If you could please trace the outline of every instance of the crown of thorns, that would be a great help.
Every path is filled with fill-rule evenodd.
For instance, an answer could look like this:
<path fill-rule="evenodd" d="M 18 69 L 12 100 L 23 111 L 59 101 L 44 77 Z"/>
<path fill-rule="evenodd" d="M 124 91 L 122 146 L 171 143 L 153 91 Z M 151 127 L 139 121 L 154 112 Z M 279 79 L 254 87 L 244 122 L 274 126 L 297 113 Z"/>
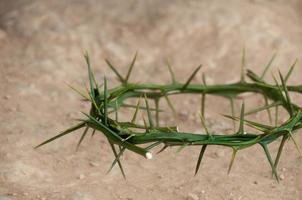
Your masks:
<path fill-rule="evenodd" d="M 90 113 L 83 113 L 86 119 L 80 119 L 80 122 L 57 135 L 36 146 L 37 148 L 81 128 L 85 128 L 76 147 L 78 148 L 90 129 L 92 129 L 92 135 L 99 133 L 104 135 L 107 139 L 112 149 L 115 158 L 109 170 L 110 171 L 117 163 L 124 177 L 125 175 L 120 159 L 124 151 L 128 150 L 140 155 L 148 159 L 152 158 L 151 150 L 158 145 L 163 145 L 161 152 L 171 146 L 178 146 L 180 151 L 185 147 L 193 145 L 197 145 L 201 147 L 196 166 L 195 175 L 197 174 L 204 154 L 209 145 L 217 145 L 229 147 L 233 150 L 228 170 L 230 173 L 237 151 L 259 144 L 262 148 L 270 165 L 273 174 L 278 182 L 277 168 L 284 145 L 287 139 L 291 139 L 302 157 L 301 151 L 293 135 L 297 131 L 302 128 L 302 112 L 301 107 L 291 102 L 289 92 L 302 93 L 302 85 L 294 86 L 285 85 L 292 73 L 297 61 L 295 61 L 289 69 L 288 73 L 284 76 L 279 72 L 280 82 L 274 77 L 275 84 L 267 83 L 264 78 L 276 55 L 271 58 L 261 75 L 257 75 L 253 71 L 245 69 L 245 55 L 243 51 L 241 70 L 241 78 L 239 82 L 229 84 L 207 85 L 203 74 L 203 84 L 192 84 L 191 82 L 201 67 L 201 65 L 197 67 L 185 83 L 178 82 L 171 67 L 168 62 L 168 69 L 171 76 L 171 83 L 165 84 L 143 83 L 130 83 L 129 79 L 137 57 L 136 53 L 124 78 L 113 65 L 107 59 L 106 62 L 119 79 L 120 85 L 111 89 L 107 89 L 107 81 L 105 76 L 102 86 L 98 84 L 92 71 L 88 54 L 84 55 L 88 67 L 89 83 L 90 87 L 86 93 L 72 87 L 77 92 L 86 100 L 91 102 L 91 106 Z M 162 111 L 159 107 L 159 101 L 164 98 L 173 112 L 176 113 L 173 103 L 169 100 L 169 95 L 189 93 L 201 95 L 201 108 L 200 117 L 201 123 L 205 130 L 205 134 L 197 134 L 180 132 L 176 126 L 159 127 L 159 118 Z M 211 95 L 222 96 L 229 100 L 231 105 L 232 115 L 223 115 L 226 117 L 239 122 L 239 129 L 231 134 L 213 134 L 207 127 L 204 118 L 206 95 Z M 265 105 L 245 113 L 245 107 L 243 102 L 239 118 L 234 115 L 234 99 L 238 98 L 238 95 L 247 92 L 257 93 L 263 95 L 265 101 Z M 263 124 L 245 119 L 245 116 L 265 110 L 268 112 L 270 125 Z M 120 107 L 129 107 L 135 109 L 132 119 L 128 121 L 124 122 L 118 120 L 118 115 Z M 275 159 L 273 159 L 268 147 L 269 143 L 281 141 Z M 288 120 L 281 124 L 278 121 L 278 110 L 279 106 L 287 112 L 289 116 Z M 148 121 L 143 118 L 144 125 L 136 123 L 137 116 L 139 109 L 147 113 Z M 126 104 L 125 100 L 129 98 L 138 98 L 137 105 Z M 261 133 L 245 132 L 244 125 L 254 128 Z M 272 125 L 273 118 L 271 112 L 272 107 L 275 109 L 275 123 Z M 148 101 L 154 100 L 156 108 L 150 108 Z M 141 106 L 141 97 L 145 102 L 145 106 Z M 110 118 L 110 113 L 115 113 L 115 118 Z M 251 81 L 246 81 L 246 75 Z"/>

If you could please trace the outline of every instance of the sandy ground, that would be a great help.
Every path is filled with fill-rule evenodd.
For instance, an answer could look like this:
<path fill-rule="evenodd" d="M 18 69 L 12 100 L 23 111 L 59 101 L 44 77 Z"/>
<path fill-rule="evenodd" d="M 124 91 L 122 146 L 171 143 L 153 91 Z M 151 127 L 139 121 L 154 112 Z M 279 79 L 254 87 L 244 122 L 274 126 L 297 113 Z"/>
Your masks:
<path fill-rule="evenodd" d="M 114 168 L 110 174 L 105 174 L 114 158 L 104 137 L 98 135 L 92 139 L 86 139 L 78 152 L 74 151 L 81 132 L 73 134 L 35 151 L 34 146 L 74 123 L 73 119 L 81 116 L 80 111 L 86 111 L 90 108 L 65 84 L 69 83 L 81 87 L 87 80 L 86 70 L 83 57 L 83 50 L 89 51 L 99 82 L 105 73 L 112 87 L 117 84 L 115 76 L 105 64 L 104 58 L 109 58 L 124 75 L 135 51 L 140 52 L 131 81 L 163 83 L 169 81 L 169 75 L 165 66 L 165 59 L 170 59 L 179 81 L 185 81 L 197 65 L 203 64 L 202 72 L 207 74 L 209 84 L 238 81 L 241 51 L 245 45 L 247 54 L 247 67 L 260 74 L 273 52 L 279 52 L 273 67 L 284 73 L 288 70 L 288 66 L 297 58 L 301 60 L 302 40 L 302 5 L 301 1 L 219 1 L 165 1 L 155 0 L 141 1 L 133 0 L 123 1 L 71 0 L 61 1 L 31 0 L 1 0 L 0 5 L 0 177 L 0 199 L 8 198 L 14 200 L 47 199 L 96 200 L 102 199 L 133 200 L 199 199 L 218 200 L 261 200 L 276 199 L 293 200 L 302 199 L 302 162 L 291 142 L 287 143 L 279 168 L 282 179 L 279 184 L 272 178 L 269 166 L 260 147 L 256 146 L 240 152 L 230 175 L 226 175 L 231 152 L 228 148 L 212 147 L 207 151 L 199 175 L 193 176 L 199 148 L 185 148 L 179 155 L 175 155 L 175 149 L 169 149 L 163 153 L 155 156 L 153 160 L 146 160 L 128 151 L 122 159 L 128 180 L 124 180 L 118 168 Z M 229 106 L 223 99 L 211 97 L 207 104 L 207 119 L 212 130 L 218 132 L 226 132 L 233 124 L 216 113 L 229 113 Z M 196 117 L 199 97 L 189 96 L 176 104 L 188 108 L 188 112 L 179 111 L 181 119 L 173 123 L 180 123 L 180 129 L 195 132 L 202 131 Z M 290 80 L 290 84 L 301 84 L 301 63 L 297 68 Z M 256 97 L 247 102 L 250 107 L 263 103 L 262 99 Z M 253 117 L 259 120 L 267 121 L 265 113 Z M 167 115 L 162 120 L 162 124 L 174 122 Z M 132 113 L 124 111 L 121 116 L 128 120 Z M 302 136 L 297 134 L 297 139 L 302 145 Z M 200 73 L 194 82 L 201 82 Z M 271 145 L 272 152 L 276 152 L 276 145 Z M 271 81 L 271 75 L 266 78 Z M 299 101 L 299 96 L 293 100 Z"/>

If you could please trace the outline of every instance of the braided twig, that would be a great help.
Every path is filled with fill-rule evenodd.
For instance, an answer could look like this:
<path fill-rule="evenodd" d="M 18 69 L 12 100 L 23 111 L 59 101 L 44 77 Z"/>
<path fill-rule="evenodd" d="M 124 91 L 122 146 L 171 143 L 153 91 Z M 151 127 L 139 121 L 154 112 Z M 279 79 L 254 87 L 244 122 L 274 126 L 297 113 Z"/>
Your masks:
<path fill-rule="evenodd" d="M 301 156 L 301 151 L 293 135 L 298 130 L 302 127 L 302 111 L 300 107 L 292 103 L 289 94 L 291 92 L 302 93 L 302 85 L 296 86 L 288 86 L 286 83 L 292 72 L 296 62 L 291 66 L 289 71 L 285 77 L 279 72 L 281 84 L 275 79 L 275 84 L 270 84 L 264 81 L 264 77 L 275 56 L 270 61 L 260 77 L 250 70 L 244 71 L 244 57 L 243 55 L 241 81 L 231 84 L 207 85 L 203 75 L 203 84 L 191 84 L 192 80 L 201 67 L 200 65 L 192 74 L 185 83 L 180 83 L 176 81 L 174 74 L 170 65 L 168 65 L 172 80 L 170 84 L 139 83 L 135 84 L 129 82 L 129 78 L 135 63 L 136 55 L 132 61 L 125 79 L 110 62 L 106 59 L 107 64 L 117 76 L 121 83 L 120 85 L 108 90 L 106 78 L 104 76 L 104 84 L 100 87 L 95 80 L 94 75 L 91 69 L 89 58 L 86 53 L 85 57 L 88 67 L 90 89 L 86 94 L 74 88 L 82 97 L 91 102 L 91 109 L 89 114 L 85 113 L 86 119 L 83 119 L 76 125 L 47 140 L 36 147 L 37 148 L 74 131 L 78 129 L 86 127 L 81 137 L 77 147 L 79 147 L 86 135 L 89 128 L 93 130 L 93 134 L 96 132 L 104 134 L 108 140 L 115 157 L 109 172 L 117 162 L 118 164 L 124 177 L 125 177 L 124 171 L 120 162 L 120 158 L 126 149 L 150 159 L 152 158 L 151 150 L 160 144 L 164 145 L 160 152 L 164 150 L 169 146 L 180 146 L 180 149 L 190 145 L 200 145 L 201 149 L 196 167 L 195 174 L 198 172 L 203 155 L 209 145 L 220 145 L 232 148 L 233 152 L 230 163 L 228 172 L 230 172 L 232 166 L 237 152 L 242 149 L 258 144 L 262 147 L 275 177 L 278 181 L 277 168 L 284 145 L 286 140 L 290 138 L 293 141 Z M 233 111 L 231 116 L 225 115 L 226 117 L 239 121 L 239 130 L 231 134 L 212 134 L 208 129 L 204 120 L 204 108 L 206 95 L 215 95 L 224 97 L 230 100 L 232 110 L 234 109 L 233 100 L 240 94 L 246 92 L 258 93 L 264 96 L 266 104 L 263 106 L 249 112 L 245 112 L 244 103 L 242 104 L 240 117 L 235 117 Z M 200 118 L 207 134 L 196 134 L 180 132 L 176 127 L 159 127 L 159 114 L 161 111 L 159 107 L 159 101 L 164 98 L 174 113 L 175 109 L 169 98 L 170 95 L 184 94 L 185 93 L 201 94 L 202 97 Z M 276 107 L 275 126 L 267 125 L 244 119 L 244 116 L 264 110 L 268 112 L 270 121 L 272 121 L 270 109 Z M 134 107 L 135 111 L 132 119 L 127 122 L 120 122 L 118 119 L 118 114 L 120 107 Z M 282 124 L 278 124 L 278 107 L 282 106 L 289 113 L 289 119 Z M 276 157 L 273 159 L 268 148 L 269 144 L 277 140 L 282 137 Z M 144 119 L 144 125 L 137 124 L 136 121 L 138 110 L 142 110 L 146 111 L 148 118 L 148 124 Z M 137 105 L 128 105 L 123 102 L 128 98 L 139 98 Z M 262 133 L 245 132 L 244 127 L 246 125 L 254 128 Z M 148 100 L 153 100 L 155 103 L 155 108 L 150 108 Z M 144 97 L 145 103 L 144 107 L 140 106 L 141 97 Z M 115 113 L 116 119 L 109 118 L 109 113 Z M 245 75 L 251 79 L 251 83 L 245 80 Z M 152 112 L 155 112 L 155 123 L 153 117 Z M 119 145 L 119 152 L 115 147 Z M 140 144 L 148 144 L 144 147 Z"/>

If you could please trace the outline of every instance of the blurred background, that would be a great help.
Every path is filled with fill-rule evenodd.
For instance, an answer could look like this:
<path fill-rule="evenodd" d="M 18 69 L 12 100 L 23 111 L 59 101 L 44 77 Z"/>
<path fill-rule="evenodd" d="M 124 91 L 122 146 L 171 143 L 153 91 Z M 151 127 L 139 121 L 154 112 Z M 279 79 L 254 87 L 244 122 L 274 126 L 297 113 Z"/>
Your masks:
<path fill-rule="evenodd" d="M 170 149 L 151 160 L 146 160 L 127 151 L 123 159 L 127 180 L 124 180 L 118 168 L 114 168 L 110 174 L 105 174 L 113 159 L 106 140 L 100 135 L 92 139 L 86 139 L 78 152 L 74 151 L 81 132 L 69 136 L 35 151 L 34 146 L 74 123 L 73 119 L 81 116 L 80 111 L 86 111 L 90 108 L 68 87 L 66 83 L 82 87 L 87 80 L 86 68 L 83 57 L 84 50 L 89 53 L 98 80 L 102 81 L 102 76 L 107 75 L 111 87 L 117 85 L 116 77 L 105 64 L 104 58 L 111 60 L 121 73 L 125 74 L 136 50 L 139 56 L 130 81 L 137 82 L 167 83 L 170 79 L 165 60 L 169 59 L 179 81 L 185 81 L 199 64 L 203 65 L 202 72 L 198 74 L 194 82 L 201 82 L 202 73 L 207 73 L 207 83 L 212 84 L 239 81 L 242 50 L 245 46 L 247 67 L 260 74 L 273 54 L 278 52 L 273 67 L 285 74 L 296 58 L 301 60 L 302 40 L 302 0 L 231 0 L 227 1 L 209 0 L 126 0 L 122 1 L 90 0 L 83 1 L 77 0 L 52 1 L 48 0 L 0 0 L 0 171 L 0 199 L 65 199 L 78 200 L 119 199 L 124 200 L 207 199 L 211 200 L 286 199 L 302 199 L 302 165 L 294 146 L 289 142 L 285 149 L 280 166 L 280 185 L 272 178 L 269 166 L 259 146 L 240 152 L 230 175 L 227 175 L 227 168 L 231 154 L 231 150 L 218 147 L 213 147 L 207 152 L 199 174 L 194 178 L 195 163 L 198 157 L 199 148 L 187 148 L 177 156 L 174 149 Z M 207 119 L 213 131 L 224 132 L 232 128 L 232 123 L 218 116 L 217 113 L 228 113 L 229 108 L 227 103 L 220 103 L 221 98 L 212 98 L 207 105 Z M 200 125 L 195 119 L 199 98 L 189 96 L 176 104 L 185 106 L 189 111 L 180 111 L 182 129 L 197 132 L 201 131 Z M 298 61 L 297 67 L 288 84 L 301 84 L 301 65 Z M 255 97 L 248 105 L 258 105 L 263 102 Z M 173 123 L 173 119 L 167 115 L 161 123 Z M 126 120 L 132 114 L 125 111 L 121 114 Z M 261 120 L 263 115 L 253 116 Z M 302 137 L 297 134 L 297 140 L 301 141 Z M 270 72 L 266 80 L 271 80 Z M 276 146 L 272 146 L 272 150 L 276 152 Z"/>

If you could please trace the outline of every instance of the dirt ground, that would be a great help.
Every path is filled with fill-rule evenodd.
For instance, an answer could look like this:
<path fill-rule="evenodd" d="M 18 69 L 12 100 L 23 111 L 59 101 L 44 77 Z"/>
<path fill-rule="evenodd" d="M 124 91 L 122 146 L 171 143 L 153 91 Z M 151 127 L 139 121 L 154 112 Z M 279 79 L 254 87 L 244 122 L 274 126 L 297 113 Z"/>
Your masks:
<path fill-rule="evenodd" d="M 148 0 L 144 1 L 132 0 L 121 1 L 89 0 L 84 1 L 76 0 L 52 1 L 48 0 L 0 0 L 0 170 L 0 199 L 23 200 L 37 199 L 42 200 L 68 199 L 73 200 L 165 200 L 169 199 L 182 200 L 254 200 L 267 200 L 271 199 L 294 200 L 302 199 L 302 162 L 292 143 L 288 142 L 285 148 L 279 168 L 281 180 L 279 184 L 272 178 L 269 165 L 260 147 L 256 146 L 240 152 L 231 173 L 227 176 L 227 169 L 231 155 L 231 150 L 220 147 L 212 147 L 207 151 L 199 174 L 194 178 L 195 164 L 198 158 L 199 148 L 185 148 L 178 156 L 173 148 L 154 156 L 153 160 L 146 160 L 128 151 L 122 159 L 128 180 L 124 180 L 118 168 L 114 168 L 110 174 L 106 173 L 111 164 L 113 157 L 105 138 L 100 135 L 85 140 L 79 151 L 74 151 L 81 132 L 66 137 L 35 151 L 34 146 L 74 123 L 74 119 L 82 116 L 80 111 L 86 111 L 90 108 L 65 83 L 81 86 L 88 81 L 83 56 L 84 51 L 88 50 L 98 80 L 102 81 L 103 75 L 107 75 L 111 88 L 117 84 L 116 78 L 104 62 L 105 57 L 110 59 L 124 75 L 136 50 L 139 56 L 131 81 L 165 83 L 169 81 L 169 74 L 165 65 L 165 58 L 170 60 L 179 81 L 185 81 L 198 64 L 203 64 L 202 72 L 206 73 L 208 84 L 232 82 L 239 80 L 241 52 L 244 45 L 246 49 L 247 67 L 260 73 L 274 52 L 279 53 L 272 67 L 286 73 L 290 65 L 296 58 L 301 60 L 302 40 L 302 2 L 285 0 L 217 1 L 178 0 L 172 1 Z M 233 124 L 216 113 L 229 113 L 229 106 L 223 99 L 211 97 L 207 104 L 207 118 L 213 131 L 226 132 Z M 181 120 L 174 122 L 180 124 L 180 129 L 195 132 L 201 132 L 199 121 L 195 120 L 200 97 L 189 96 L 177 104 L 186 107 L 188 111 L 180 111 Z M 301 65 L 299 62 L 289 84 L 301 84 Z M 252 98 L 247 105 L 259 105 L 264 102 L 259 98 Z M 253 118 L 267 121 L 266 113 L 255 116 Z M 132 113 L 124 111 L 121 116 L 128 120 Z M 166 116 L 161 123 L 173 123 L 173 120 Z M 295 138 L 302 145 L 302 136 L 298 133 Z M 200 72 L 194 82 L 202 82 Z M 276 152 L 277 146 L 271 145 L 272 152 Z M 272 80 L 269 73 L 266 80 Z M 294 100 L 299 101 L 301 97 L 297 96 Z M 241 101 L 236 101 L 237 107 Z"/>

